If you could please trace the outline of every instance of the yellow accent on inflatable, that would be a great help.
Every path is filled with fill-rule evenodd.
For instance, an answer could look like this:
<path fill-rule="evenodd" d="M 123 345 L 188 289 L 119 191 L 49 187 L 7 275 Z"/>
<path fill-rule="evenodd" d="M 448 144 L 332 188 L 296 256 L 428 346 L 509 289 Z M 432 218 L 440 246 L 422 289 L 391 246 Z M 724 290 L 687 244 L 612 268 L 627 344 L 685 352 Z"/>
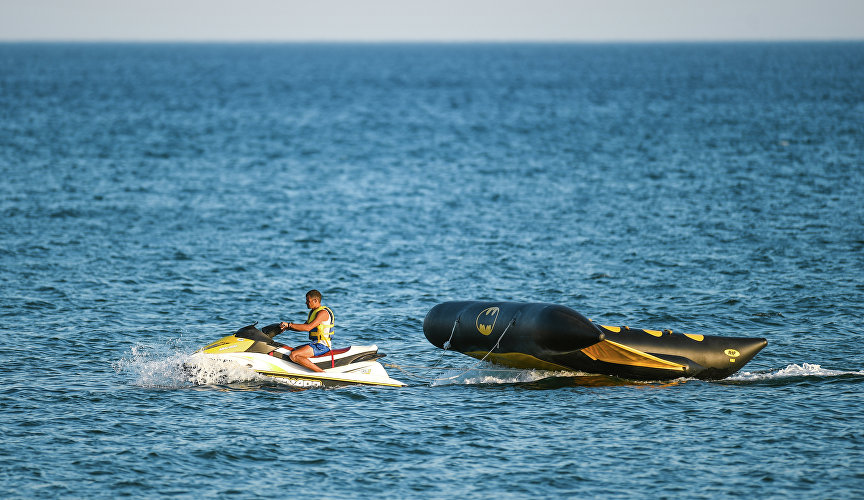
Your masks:
<path fill-rule="evenodd" d="M 601 327 L 607 330 L 611 331 L 615 333 L 619 333 L 621 331 L 621 327 L 611 326 L 601 325 Z"/>
<path fill-rule="evenodd" d="M 635 366 L 651 368 L 669 369 L 685 371 L 686 367 L 680 364 L 662 359 L 644 352 L 607 340 L 603 341 L 583 349 L 581 351 L 592 359 L 598 361 L 618 364 L 630 366 Z"/>
<path fill-rule="evenodd" d="M 662 336 L 662 332 L 661 331 L 653 330 L 642 330 L 649 334 L 656 337 L 660 337 Z"/>
<path fill-rule="evenodd" d="M 704 335 L 698 334 L 691 334 L 685 333 L 684 335 L 693 340 L 700 342 L 704 340 Z"/>
<path fill-rule="evenodd" d="M 496 307 L 491 307 L 482 311 L 477 317 L 475 321 L 475 325 L 479 333 L 485 336 L 487 336 L 491 334 L 497 320 L 500 309 Z M 492 316 L 490 325 L 489 316 Z M 480 318 L 485 316 L 482 322 Z"/>
<path fill-rule="evenodd" d="M 483 359 L 484 357 L 489 361 L 501 365 L 521 369 L 539 369 L 553 371 L 574 371 L 573 369 L 560 365 L 544 361 L 530 355 L 522 353 L 489 353 L 485 351 L 473 351 L 463 353 L 476 359 Z"/>

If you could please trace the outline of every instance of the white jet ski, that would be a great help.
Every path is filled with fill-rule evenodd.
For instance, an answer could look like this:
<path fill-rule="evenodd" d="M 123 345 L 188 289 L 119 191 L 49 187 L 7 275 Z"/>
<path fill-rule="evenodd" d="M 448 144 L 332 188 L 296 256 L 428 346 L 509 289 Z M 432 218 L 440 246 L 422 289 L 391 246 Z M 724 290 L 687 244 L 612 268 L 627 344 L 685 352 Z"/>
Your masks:
<path fill-rule="evenodd" d="M 289 354 L 293 348 L 273 341 L 272 337 L 281 332 L 278 324 L 270 325 L 259 330 L 254 324 L 242 328 L 233 334 L 222 338 L 198 350 L 208 358 L 237 363 L 265 376 L 276 378 L 289 385 L 301 388 L 326 387 L 338 387 L 350 385 L 368 385 L 401 387 L 407 385 L 390 377 L 377 359 L 386 356 L 378 352 L 378 346 L 352 346 L 345 348 L 336 348 L 324 355 L 308 358 L 325 372 L 315 372 L 290 361 Z"/>

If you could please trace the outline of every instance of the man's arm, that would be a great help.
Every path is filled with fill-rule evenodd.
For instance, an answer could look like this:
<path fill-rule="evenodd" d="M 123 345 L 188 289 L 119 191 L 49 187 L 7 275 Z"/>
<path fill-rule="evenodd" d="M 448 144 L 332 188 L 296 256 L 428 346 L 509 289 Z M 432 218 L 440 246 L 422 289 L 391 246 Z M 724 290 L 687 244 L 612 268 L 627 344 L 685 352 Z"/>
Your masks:
<path fill-rule="evenodd" d="M 310 331 L 316 328 L 321 324 L 329 320 L 331 315 L 325 310 L 320 310 L 311 323 L 304 323 L 300 324 L 296 323 L 280 323 L 280 328 L 298 331 Z"/>

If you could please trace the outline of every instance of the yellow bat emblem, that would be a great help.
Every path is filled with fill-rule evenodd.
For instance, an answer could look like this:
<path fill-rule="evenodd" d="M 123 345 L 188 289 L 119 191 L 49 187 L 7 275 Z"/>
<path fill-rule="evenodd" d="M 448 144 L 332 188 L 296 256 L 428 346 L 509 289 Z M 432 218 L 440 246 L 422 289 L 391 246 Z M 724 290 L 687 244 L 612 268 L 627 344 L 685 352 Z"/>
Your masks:
<path fill-rule="evenodd" d="M 499 313 L 499 307 L 491 307 L 482 311 L 476 318 L 475 325 L 480 334 L 487 336 L 491 334 Z"/>

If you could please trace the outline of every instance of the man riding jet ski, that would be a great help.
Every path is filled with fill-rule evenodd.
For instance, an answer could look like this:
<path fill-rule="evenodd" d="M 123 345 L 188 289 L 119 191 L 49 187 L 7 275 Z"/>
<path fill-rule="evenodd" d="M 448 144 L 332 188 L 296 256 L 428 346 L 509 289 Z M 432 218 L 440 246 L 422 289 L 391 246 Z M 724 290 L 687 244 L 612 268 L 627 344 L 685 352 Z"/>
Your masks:
<path fill-rule="evenodd" d="M 287 330 L 308 331 L 310 342 L 305 345 L 294 348 L 289 355 L 291 361 L 316 372 L 322 372 L 321 368 L 309 361 L 309 357 L 323 355 L 331 350 L 331 338 L 334 332 L 335 318 L 333 312 L 329 307 L 321 305 L 321 293 L 315 289 L 308 291 L 305 297 L 306 305 L 310 312 L 305 323 L 301 324 L 295 324 L 283 322 L 279 325 L 281 331 Z"/>
<path fill-rule="evenodd" d="M 311 311 L 306 323 L 298 324 L 281 322 L 258 329 L 252 324 L 203 348 L 199 351 L 210 358 L 239 363 L 263 375 L 275 377 L 291 385 L 299 387 L 334 387 L 358 384 L 392 386 L 400 387 L 406 384 L 389 377 L 382 365 L 377 360 L 385 355 L 378 353 L 377 346 L 355 346 L 339 349 L 332 349 L 331 340 L 334 324 L 332 310 L 320 304 L 321 296 L 315 289 L 306 294 L 306 302 Z M 273 341 L 273 337 L 286 329 L 309 332 L 310 343 L 293 348 Z"/>

